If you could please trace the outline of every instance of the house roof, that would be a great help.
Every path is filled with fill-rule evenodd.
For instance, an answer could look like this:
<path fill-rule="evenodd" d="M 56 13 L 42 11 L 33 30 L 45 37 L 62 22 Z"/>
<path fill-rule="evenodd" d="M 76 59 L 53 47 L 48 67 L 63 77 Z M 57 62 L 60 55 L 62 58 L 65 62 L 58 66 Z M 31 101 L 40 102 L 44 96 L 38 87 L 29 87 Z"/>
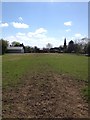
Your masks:
<path fill-rule="evenodd" d="M 24 48 L 22 47 L 7 47 L 8 50 L 22 50 Z"/>

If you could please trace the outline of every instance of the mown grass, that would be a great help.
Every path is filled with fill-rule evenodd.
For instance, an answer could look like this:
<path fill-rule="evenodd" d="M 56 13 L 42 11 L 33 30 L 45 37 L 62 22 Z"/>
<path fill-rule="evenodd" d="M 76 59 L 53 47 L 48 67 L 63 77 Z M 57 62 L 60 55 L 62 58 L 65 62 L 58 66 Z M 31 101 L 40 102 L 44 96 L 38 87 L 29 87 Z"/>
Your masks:
<path fill-rule="evenodd" d="M 48 55 L 42 59 L 46 61 L 44 62 L 47 62 L 50 66 L 51 68 L 52 66 L 52 69 L 55 69 L 53 70 L 59 73 L 65 73 L 74 77 L 78 79 L 79 79 L 83 80 L 88 81 L 88 57 L 82 56 L 73 55 L 67 54 L 63 54 L 59 55 Z"/>
<path fill-rule="evenodd" d="M 31 66 L 33 61 L 31 60 L 30 59 L 31 56 L 28 57 L 27 55 L 23 56 L 24 55 L 4 55 L 3 58 L 2 71 L 3 75 L 2 73 L 3 77 L 3 87 L 6 86 L 14 86 L 18 84 L 16 83 L 22 82 L 20 80 L 22 79 L 20 79 L 25 72 L 27 72 L 28 67 L 30 69 L 29 67 L 31 63 Z"/>
<path fill-rule="evenodd" d="M 87 81 L 88 79 L 88 57 L 82 56 L 73 55 L 67 54 L 26 54 L 18 55 L 20 54 L 14 55 L 10 55 L 8 54 L 3 56 L 2 68 L 3 78 L 3 86 L 8 86 L 12 85 L 13 86 L 18 83 L 21 82 L 20 79 L 23 75 L 25 73 L 29 71 L 32 72 L 33 70 L 37 72 L 38 71 L 42 71 L 43 68 L 43 72 L 47 69 L 52 69 L 53 71 L 59 73 L 57 74 L 61 74 L 63 73 L 71 76 L 77 78 L 75 79 L 79 79 Z M 48 68 L 44 67 L 47 66 L 48 66 Z"/>
<path fill-rule="evenodd" d="M 2 60 L 2 66 L 0 63 L 0 68 L 2 67 L 2 81 L 3 88 L 9 87 L 12 86 L 16 86 L 20 83 L 21 84 L 23 82 L 21 78 L 22 78 L 25 73 L 29 72 L 33 74 L 33 72 L 44 72 L 49 70 L 53 70 L 55 73 L 62 74 L 66 74 L 75 78 L 76 79 L 85 80 L 83 81 L 88 81 L 88 57 L 79 55 L 63 54 L 15 54 L 17 55 L 9 54 L 5 54 L 7 55 L 3 55 Z M 86 88 L 84 88 L 83 91 L 82 91 L 85 96 L 88 96 L 88 94 L 90 99 L 90 89 Z"/>

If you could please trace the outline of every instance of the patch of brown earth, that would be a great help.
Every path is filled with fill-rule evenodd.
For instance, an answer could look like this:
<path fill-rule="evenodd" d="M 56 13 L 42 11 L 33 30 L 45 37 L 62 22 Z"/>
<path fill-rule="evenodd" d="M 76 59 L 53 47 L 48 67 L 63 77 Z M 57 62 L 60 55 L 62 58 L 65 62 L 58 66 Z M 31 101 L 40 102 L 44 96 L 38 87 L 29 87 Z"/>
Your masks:
<path fill-rule="evenodd" d="M 20 87 L 15 87 L 4 89 L 3 90 L 3 108 L 2 112 L 3 114 L 3 118 L 56 118 L 54 117 L 59 118 L 87 118 L 88 116 L 88 104 L 84 98 L 81 93 L 82 88 L 86 86 L 85 82 L 76 80 L 73 79 L 64 75 L 58 75 L 50 71 L 47 73 L 43 72 L 41 73 L 37 73 L 33 72 L 33 74 L 31 74 L 27 73 L 23 78 L 25 82 L 20 85 Z"/>

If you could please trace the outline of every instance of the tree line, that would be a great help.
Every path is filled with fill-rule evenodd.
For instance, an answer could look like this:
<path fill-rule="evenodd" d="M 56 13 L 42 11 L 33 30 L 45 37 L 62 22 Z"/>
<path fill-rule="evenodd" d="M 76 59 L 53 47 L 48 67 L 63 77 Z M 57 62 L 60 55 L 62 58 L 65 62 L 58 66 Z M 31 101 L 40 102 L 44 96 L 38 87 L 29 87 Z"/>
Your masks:
<path fill-rule="evenodd" d="M 56 52 L 61 53 L 69 53 L 84 54 L 88 54 L 86 55 L 90 56 L 90 41 L 89 40 L 87 41 L 86 42 L 87 38 L 83 38 L 77 42 L 75 42 L 72 40 L 71 39 L 68 43 L 68 46 L 67 43 L 66 38 L 64 39 L 64 43 L 61 47 L 61 45 L 58 47 L 52 47 L 52 44 L 50 43 L 47 44 L 46 47 L 41 50 L 41 49 L 36 46 L 32 47 L 28 46 L 25 46 L 22 42 L 22 44 L 16 41 L 13 41 L 10 46 L 16 47 L 14 46 L 18 47 L 22 46 L 24 48 L 24 52 L 27 53 L 49 53 L 47 52 L 54 53 Z M 0 54 L 3 54 L 7 53 L 7 47 L 9 46 L 9 42 L 7 40 L 1 39 L 0 40 Z M 85 41 L 84 43 L 82 42 Z"/>

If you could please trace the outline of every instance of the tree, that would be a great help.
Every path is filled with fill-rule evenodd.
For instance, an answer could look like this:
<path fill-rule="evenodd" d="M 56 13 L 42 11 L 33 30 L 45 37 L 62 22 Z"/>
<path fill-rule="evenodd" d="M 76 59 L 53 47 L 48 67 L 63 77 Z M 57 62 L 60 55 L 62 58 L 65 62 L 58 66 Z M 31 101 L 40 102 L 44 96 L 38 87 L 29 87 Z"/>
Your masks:
<path fill-rule="evenodd" d="M 75 51 L 76 53 L 85 54 L 87 53 L 87 48 L 89 39 L 86 37 L 85 37 L 81 39 L 76 39 L 75 42 L 74 47 L 75 45 Z"/>
<path fill-rule="evenodd" d="M 30 46 L 24 46 L 24 49 L 25 53 L 30 53 L 31 51 L 31 50 Z"/>
<path fill-rule="evenodd" d="M 64 49 L 63 46 L 59 46 L 60 52 L 63 52 Z"/>
<path fill-rule="evenodd" d="M 2 53 L 2 41 L 0 39 L 0 56 Z"/>
<path fill-rule="evenodd" d="M 48 52 L 50 52 L 51 47 L 52 49 L 52 44 L 50 43 L 49 42 L 46 46 Z"/>
<path fill-rule="evenodd" d="M 74 42 L 71 40 L 68 45 L 68 52 L 70 53 L 74 51 Z"/>
<path fill-rule="evenodd" d="M 66 42 L 66 37 L 64 40 L 64 48 L 66 48 L 67 47 Z"/>
<path fill-rule="evenodd" d="M 74 49 L 75 53 L 79 54 L 80 52 L 81 54 L 82 48 L 81 49 L 82 46 L 76 43 L 75 45 L 74 43 Z"/>
<path fill-rule="evenodd" d="M 88 40 L 90 40 L 86 37 L 82 38 L 81 41 L 82 45 L 88 44 Z"/>
<path fill-rule="evenodd" d="M 46 48 L 50 49 L 51 47 L 52 49 L 52 44 L 50 43 L 49 42 L 46 46 Z"/>
<path fill-rule="evenodd" d="M 40 49 L 36 46 L 34 46 L 34 52 L 37 53 L 38 53 Z"/>
<path fill-rule="evenodd" d="M 19 46 L 21 44 L 19 42 L 15 41 L 14 41 L 10 44 L 14 47 L 15 46 Z"/>
<path fill-rule="evenodd" d="M 0 40 L 0 54 L 2 54 L 6 53 L 8 44 L 8 41 L 1 39 Z"/>
<path fill-rule="evenodd" d="M 67 48 L 66 41 L 66 37 L 64 40 L 64 44 L 63 49 L 64 47 L 64 52 L 68 51 L 66 50 Z"/>
<path fill-rule="evenodd" d="M 90 42 L 88 42 L 87 47 L 87 53 L 89 57 L 90 55 Z"/>
<path fill-rule="evenodd" d="M 89 45 L 85 44 L 84 49 L 84 53 L 87 54 L 87 46 Z"/>

